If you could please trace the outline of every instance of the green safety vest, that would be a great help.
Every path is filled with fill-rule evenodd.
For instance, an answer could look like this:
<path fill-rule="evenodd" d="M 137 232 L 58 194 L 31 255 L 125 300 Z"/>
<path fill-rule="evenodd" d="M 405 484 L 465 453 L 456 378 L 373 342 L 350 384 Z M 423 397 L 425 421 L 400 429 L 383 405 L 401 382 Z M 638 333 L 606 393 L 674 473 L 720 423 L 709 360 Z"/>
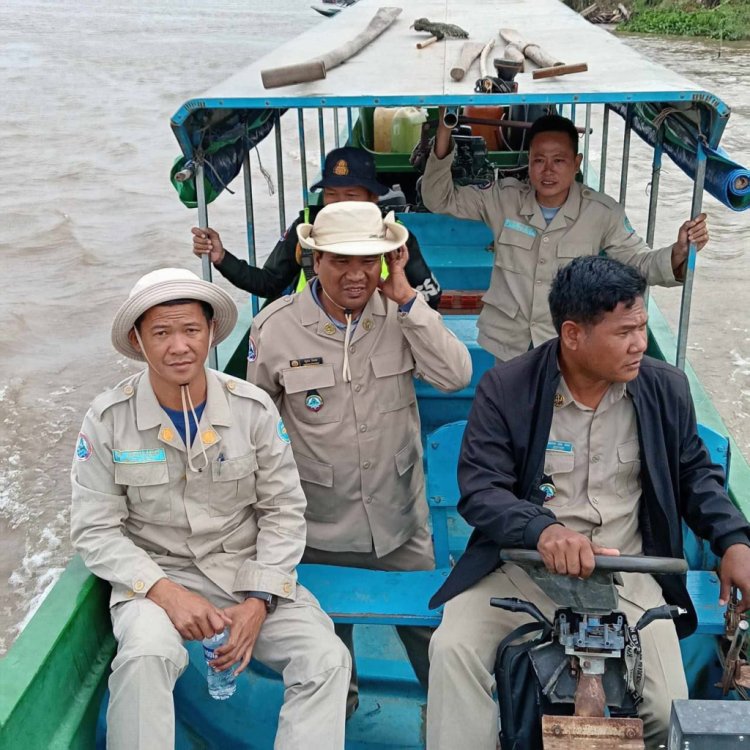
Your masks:
<path fill-rule="evenodd" d="M 295 290 L 296 293 L 303 291 L 308 281 L 304 266 L 298 280 Z M 381 279 L 385 280 L 389 274 L 387 263 L 385 261 L 384 256 L 381 259 Z M 309 223 L 309 207 L 304 207 L 304 223 Z M 306 252 L 311 256 L 312 251 L 306 248 L 302 248 L 303 257 Z"/>

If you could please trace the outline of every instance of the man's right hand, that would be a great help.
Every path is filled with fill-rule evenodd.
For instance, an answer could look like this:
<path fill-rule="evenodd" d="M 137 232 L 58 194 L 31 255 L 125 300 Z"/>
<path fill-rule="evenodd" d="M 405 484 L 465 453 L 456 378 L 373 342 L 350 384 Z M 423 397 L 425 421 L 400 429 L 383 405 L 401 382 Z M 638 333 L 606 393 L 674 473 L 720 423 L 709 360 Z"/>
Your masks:
<path fill-rule="evenodd" d="M 223 260 L 225 253 L 220 237 L 219 233 L 210 228 L 203 228 L 193 227 L 191 231 L 193 235 L 193 253 L 197 256 L 208 254 L 211 262 L 218 265 Z"/>
<path fill-rule="evenodd" d="M 537 548 L 542 557 L 546 567 L 550 572 L 582 578 L 589 578 L 595 567 L 594 555 L 619 555 L 619 550 L 612 548 L 605 548 L 594 544 L 586 537 L 559 524 L 554 524 L 547 527 L 541 534 L 538 541 Z"/>
<path fill-rule="evenodd" d="M 222 632 L 231 623 L 231 619 L 220 609 L 216 607 L 203 597 L 166 578 L 162 578 L 149 589 L 147 597 L 163 608 L 182 638 L 186 640 L 201 640 Z"/>

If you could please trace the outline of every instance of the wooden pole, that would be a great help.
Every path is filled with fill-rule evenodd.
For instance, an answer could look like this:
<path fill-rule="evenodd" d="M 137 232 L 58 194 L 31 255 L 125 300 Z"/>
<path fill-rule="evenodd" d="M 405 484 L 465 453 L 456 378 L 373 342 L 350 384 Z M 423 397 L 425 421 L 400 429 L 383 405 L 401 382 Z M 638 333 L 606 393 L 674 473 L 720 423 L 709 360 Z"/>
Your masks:
<path fill-rule="evenodd" d="M 355 55 L 389 28 L 403 10 L 397 7 L 383 7 L 378 10 L 364 30 L 348 42 L 325 54 L 302 63 L 260 71 L 264 89 L 273 88 L 322 79 L 326 77 L 328 71 L 334 68 Z"/>
<path fill-rule="evenodd" d="M 455 81 L 461 81 L 476 58 L 481 54 L 484 44 L 476 42 L 467 42 L 462 45 L 458 58 L 450 71 L 451 78 Z"/>
<path fill-rule="evenodd" d="M 545 51 L 538 45 L 527 42 L 515 29 L 500 29 L 499 33 L 506 43 L 513 45 L 522 51 L 524 55 L 541 68 L 547 68 L 563 64 L 561 61 Z"/>
<path fill-rule="evenodd" d="M 577 64 L 571 64 L 567 65 L 561 64 L 546 68 L 540 68 L 533 71 L 532 76 L 534 80 L 576 73 L 585 72 L 589 69 L 586 63 L 579 63 Z"/>
<path fill-rule="evenodd" d="M 442 39 L 442 37 L 436 36 L 432 36 L 423 41 L 416 43 L 416 48 L 421 50 Z"/>

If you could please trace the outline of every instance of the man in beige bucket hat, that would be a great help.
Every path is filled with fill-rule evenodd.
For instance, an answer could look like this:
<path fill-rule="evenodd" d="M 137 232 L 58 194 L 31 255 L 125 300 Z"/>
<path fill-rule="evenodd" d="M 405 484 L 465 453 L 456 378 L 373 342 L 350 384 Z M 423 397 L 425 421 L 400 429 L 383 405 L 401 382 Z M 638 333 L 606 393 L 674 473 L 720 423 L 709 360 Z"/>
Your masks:
<path fill-rule="evenodd" d="M 110 675 L 107 744 L 111 750 L 162 749 L 174 747 L 175 727 L 172 688 L 189 661 L 182 640 L 200 640 L 230 628 L 229 643 L 217 650 L 216 668 L 243 671 L 252 656 L 283 675 L 287 689 L 276 736 L 275 748 L 343 748 L 345 700 L 350 673 L 350 657 L 312 595 L 297 584 L 295 570 L 305 547 L 305 502 L 284 424 L 269 396 L 254 385 L 205 368 L 208 351 L 230 334 L 237 320 L 236 307 L 227 293 L 184 269 L 161 269 L 141 277 L 114 318 L 111 339 L 116 350 L 130 358 L 147 362 L 147 368 L 96 398 L 84 419 L 73 460 L 71 537 L 89 570 L 112 585 L 110 609 L 118 649 Z"/>
<path fill-rule="evenodd" d="M 422 378 L 444 392 L 462 389 L 471 381 L 471 361 L 466 347 L 444 326 L 442 319 L 409 284 L 404 271 L 408 230 L 389 215 L 384 219 L 376 205 L 363 202 L 340 202 L 322 208 L 313 223 L 298 226 L 299 243 L 313 250 L 316 276 L 300 294 L 287 296 L 269 305 L 254 320 L 249 343 L 248 379 L 272 395 L 286 423 L 308 504 L 306 514 L 308 533 L 304 562 L 393 570 L 432 569 L 434 561 L 425 493 L 420 427 L 413 378 Z M 427 684 L 427 629 L 401 627 L 399 632 L 421 683 Z M 337 632 L 351 648 L 352 626 L 337 626 Z M 389 270 L 388 279 L 380 281 L 381 260 L 384 253 Z M 349 712 L 357 706 L 356 687 L 348 698 Z"/>

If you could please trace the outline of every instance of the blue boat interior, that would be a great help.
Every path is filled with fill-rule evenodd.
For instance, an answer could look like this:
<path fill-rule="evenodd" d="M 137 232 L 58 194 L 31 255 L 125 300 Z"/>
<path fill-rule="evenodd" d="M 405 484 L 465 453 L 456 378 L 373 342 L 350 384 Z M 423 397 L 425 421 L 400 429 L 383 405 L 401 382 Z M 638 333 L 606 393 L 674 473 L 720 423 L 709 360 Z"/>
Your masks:
<path fill-rule="evenodd" d="M 442 612 L 428 608 L 428 601 L 447 576 L 451 566 L 465 548 L 470 529 L 455 510 L 459 499 L 456 465 L 465 423 L 477 381 L 495 361 L 476 341 L 476 314 L 445 315 L 446 324 L 469 348 L 474 369 L 471 386 L 453 394 L 442 393 L 422 382 L 416 383 L 422 427 L 427 486 L 437 566 L 436 571 L 386 572 L 315 565 L 299 565 L 299 580 L 314 593 L 334 621 L 355 624 L 355 649 L 360 685 L 360 707 L 347 724 L 347 749 L 377 750 L 381 748 L 418 749 L 425 747 L 425 697 L 392 626 L 405 624 L 437 627 Z M 237 693 L 227 701 L 215 701 L 208 696 L 201 643 L 189 642 L 190 665 L 178 681 L 175 693 L 178 749 L 182 750 L 202 748 L 272 748 L 284 690 L 280 677 L 256 662 L 239 678 Z M 493 259 L 490 231 L 480 223 L 427 214 L 405 213 L 399 218 L 418 236 L 425 255 L 445 290 L 487 290 Z M 699 616 L 699 630 L 681 643 L 692 698 L 720 698 L 715 684 L 721 673 L 716 651 L 716 636 L 724 632 L 723 610 L 718 605 L 719 582 L 715 572 L 717 561 L 707 546 L 685 527 L 686 553 L 689 563 L 688 586 Z M 715 462 L 729 470 L 729 439 L 701 425 L 701 435 Z M 243 378 L 245 354 L 239 351 L 226 368 Z M 97 746 L 104 748 L 106 694 L 98 721 Z"/>

